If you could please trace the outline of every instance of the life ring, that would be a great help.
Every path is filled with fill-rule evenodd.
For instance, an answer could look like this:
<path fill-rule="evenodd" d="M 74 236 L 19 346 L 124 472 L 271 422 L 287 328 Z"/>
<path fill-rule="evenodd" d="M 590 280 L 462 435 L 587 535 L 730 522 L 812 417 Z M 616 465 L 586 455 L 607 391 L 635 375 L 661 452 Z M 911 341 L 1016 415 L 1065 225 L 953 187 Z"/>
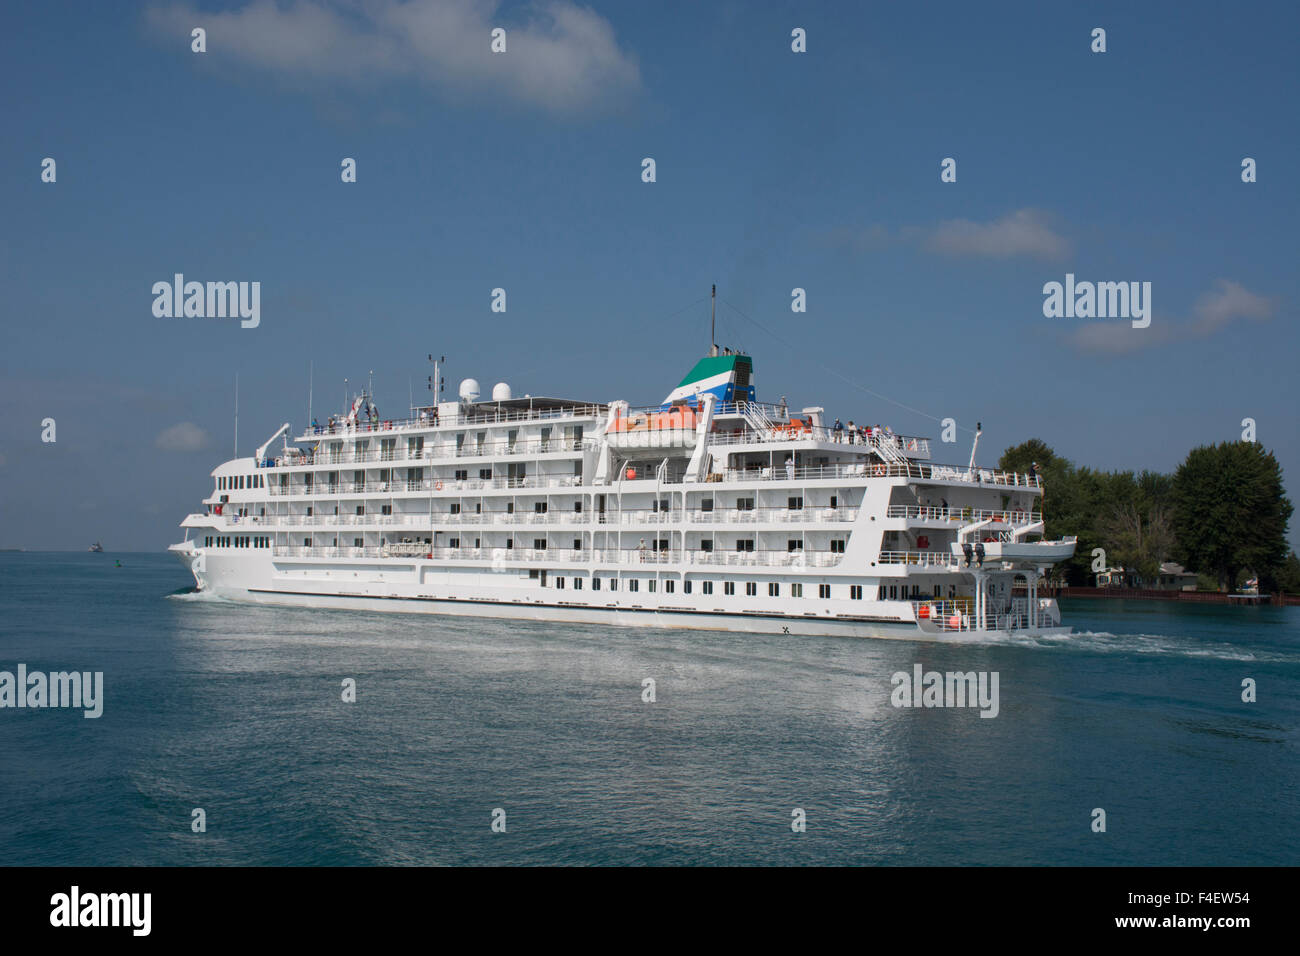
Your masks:
<path fill-rule="evenodd" d="M 435 484 L 435 490 L 440 491 L 443 489 L 443 482 L 438 480 Z"/>
<path fill-rule="evenodd" d="M 883 464 L 877 464 L 874 469 L 874 474 L 877 476 L 885 476 L 887 473 L 887 467 Z"/>

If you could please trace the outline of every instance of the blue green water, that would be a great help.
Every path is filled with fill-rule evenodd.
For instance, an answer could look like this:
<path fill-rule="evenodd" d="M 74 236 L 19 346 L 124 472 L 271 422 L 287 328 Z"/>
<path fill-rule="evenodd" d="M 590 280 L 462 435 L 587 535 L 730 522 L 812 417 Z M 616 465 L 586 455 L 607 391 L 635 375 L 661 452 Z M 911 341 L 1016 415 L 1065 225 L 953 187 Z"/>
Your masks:
<path fill-rule="evenodd" d="M 0 670 L 103 670 L 106 702 L 97 721 L 72 710 L 0 709 L 0 864 L 981 864 L 1294 865 L 1299 861 L 1300 610 L 1088 601 L 1066 604 L 1065 615 L 1080 633 L 1063 640 L 1008 639 L 963 645 L 471 621 L 427 616 L 262 608 L 178 592 L 193 581 L 165 555 L 0 554 Z M 1000 714 L 988 720 L 973 709 L 898 709 L 890 705 L 891 675 L 917 663 L 934 670 L 995 670 L 1000 676 Z M 1258 684 L 1258 702 L 1242 703 L 1240 682 L 1249 676 Z M 192 809 L 206 810 L 207 832 L 191 832 Z M 792 809 L 806 810 L 807 832 L 791 832 Z M 1091 832 L 1091 811 L 1106 810 L 1107 832 Z M 343 678 L 357 681 L 356 703 L 341 701 Z M 657 701 L 642 702 L 642 679 L 655 678 Z M 491 830 L 493 809 L 505 810 L 505 833 Z"/>

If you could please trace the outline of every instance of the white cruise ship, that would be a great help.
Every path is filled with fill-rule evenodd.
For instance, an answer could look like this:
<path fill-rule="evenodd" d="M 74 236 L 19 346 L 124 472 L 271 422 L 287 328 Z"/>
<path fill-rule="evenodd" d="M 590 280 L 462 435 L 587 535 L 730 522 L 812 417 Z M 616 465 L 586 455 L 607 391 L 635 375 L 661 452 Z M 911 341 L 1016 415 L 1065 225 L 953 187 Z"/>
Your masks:
<path fill-rule="evenodd" d="M 752 358 L 714 346 L 659 405 L 646 408 L 545 397 L 514 398 L 504 382 L 484 401 L 474 380 L 461 382 L 458 399 L 414 409 L 406 420 L 381 420 L 364 392 L 340 415 L 291 439 L 287 423 L 250 456 L 218 465 L 203 511 L 185 517 L 186 541 L 170 546 L 205 591 L 257 603 L 591 623 L 816 635 L 954 639 L 990 631 L 1066 635 L 1055 600 L 1038 596 L 1039 576 L 1074 553 L 1075 539 L 1043 540 L 1040 477 L 974 467 L 932 464 L 930 441 L 874 426 L 836 427 L 821 408 L 757 402 Z M 284 435 L 279 453 L 267 452 Z"/>

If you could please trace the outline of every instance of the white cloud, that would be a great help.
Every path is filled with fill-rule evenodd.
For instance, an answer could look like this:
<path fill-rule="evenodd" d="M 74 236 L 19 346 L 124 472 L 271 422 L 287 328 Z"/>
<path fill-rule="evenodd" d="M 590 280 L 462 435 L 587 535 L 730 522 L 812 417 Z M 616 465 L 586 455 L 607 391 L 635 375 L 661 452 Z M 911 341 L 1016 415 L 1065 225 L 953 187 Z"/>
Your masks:
<path fill-rule="evenodd" d="M 931 250 L 949 255 L 1006 258 L 1025 256 L 1047 259 L 1061 259 L 1070 252 L 1070 242 L 1051 228 L 1046 214 L 1040 210 L 1026 208 L 1011 213 L 991 222 L 981 223 L 963 219 L 941 222 L 927 237 L 926 244 Z"/>
<path fill-rule="evenodd" d="M 500 0 L 297 0 L 287 3 L 255 0 L 239 10 L 202 13 L 187 3 L 150 8 L 145 18 L 152 29 L 188 46 L 191 29 L 201 25 L 207 32 L 207 54 L 213 64 L 249 67 L 301 81 L 336 80 L 350 83 L 397 79 L 422 79 L 446 100 L 459 99 L 468 94 L 484 93 L 558 114 L 585 112 L 612 105 L 642 88 L 636 59 L 620 48 L 612 25 L 605 18 L 568 0 L 541 0 L 520 10 L 502 14 Z M 507 30 L 506 53 L 492 53 L 489 46 L 495 26 Z"/>
<path fill-rule="evenodd" d="M 1265 320 L 1273 315 L 1273 301 L 1250 292 L 1237 283 L 1224 279 L 1218 279 L 1215 284 L 1215 288 L 1200 297 L 1194 307 L 1195 322 L 1192 327 L 1193 334 L 1209 335 L 1237 319 Z"/>
<path fill-rule="evenodd" d="M 1080 326 L 1067 336 L 1068 343 L 1081 353 L 1120 355 L 1167 343 L 1207 338 L 1234 322 L 1243 319 L 1259 321 L 1270 319 L 1274 311 L 1274 301 L 1250 292 L 1239 284 L 1225 279 L 1217 279 L 1213 288 L 1200 296 L 1192 310 L 1193 317 L 1189 322 L 1154 314 L 1150 326 L 1143 329 L 1133 328 L 1128 320 L 1107 320 Z"/>
<path fill-rule="evenodd" d="M 155 439 L 155 446 L 166 451 L 189 452 L 200 450 L 207 446 L 210 438 L 203 429 L 191 422 L 182 422 L 165 429 Z"/>

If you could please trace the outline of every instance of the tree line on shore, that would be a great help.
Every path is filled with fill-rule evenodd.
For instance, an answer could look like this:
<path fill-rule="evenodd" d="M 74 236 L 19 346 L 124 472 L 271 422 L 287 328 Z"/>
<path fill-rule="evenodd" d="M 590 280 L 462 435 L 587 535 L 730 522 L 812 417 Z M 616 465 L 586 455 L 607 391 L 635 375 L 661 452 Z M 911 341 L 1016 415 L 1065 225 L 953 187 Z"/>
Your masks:
<path fill-rule="evenodd" d="M 1221 591 L 1235 590 L 1251 575 L 1258 576 L 1260 590 L 1300 593 L 1300 559 L 1287 543 L 1287 527 L 1293 508 L 1284 491 L 1281 468 L 1273 454 L 1254 441 L 1228 442 L 1194 448 L 1173 474 L 1144 471 L 1103 471 L 1073 464 L 1036 437 L 1004 451 L 998 468 L 1025 473 L 1036 467 L 1044 482 L 1043 508 L 1046 538 L 1077 535 L 1079 543 L 1073 560 L 1058 566 L 1057 575 L 1074 587 L 1094 584 L 1094 549 L 1103 548 L 1106 565 L 1135 571 L 1140 580 L 1152 581 L 1163 563 L 1175 561 Z"/>

